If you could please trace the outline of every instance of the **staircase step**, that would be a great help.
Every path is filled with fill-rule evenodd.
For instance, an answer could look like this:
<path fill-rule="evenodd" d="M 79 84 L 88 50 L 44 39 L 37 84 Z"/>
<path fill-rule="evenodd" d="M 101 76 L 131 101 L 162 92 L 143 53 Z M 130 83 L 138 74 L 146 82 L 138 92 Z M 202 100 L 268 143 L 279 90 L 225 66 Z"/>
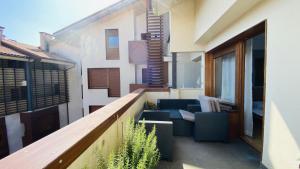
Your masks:
<path fill-rule="evenodd" d="M 147 58 L 148 65 L 147 63 L 148 69 L 148 85 L 151 87 L 162 87 L 164 82 L 163 75 L 164 68 L 163 64 L 163 60 L 162 56 L 163 52 L 163 41 L 164 37 L 163 30 L 163 17 L 155 15 L 152 10 L 148 10 L 147 13 L 147 32 L 148 34 L 146 36 L 148 40 L 147 39 L 148 59 Z"/>
<path fill-rule="evenodd" d="M 150 82 L 153 82 L 151 83 L 156 82 L 162 82 L 163 81 L 162 77 L 161 79 L 150 79 Z"/>

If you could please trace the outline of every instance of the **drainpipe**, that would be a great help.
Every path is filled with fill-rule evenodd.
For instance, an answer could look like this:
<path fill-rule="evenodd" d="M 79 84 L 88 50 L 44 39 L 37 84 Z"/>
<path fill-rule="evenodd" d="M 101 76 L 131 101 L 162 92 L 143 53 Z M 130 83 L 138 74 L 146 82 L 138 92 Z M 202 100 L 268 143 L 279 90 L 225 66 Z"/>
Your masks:
<path fill-rule="evenodd" d="M 30 61 L 29 59 L 26 63 L 25 61 L 25 75 L 26 79 L 27 93 L 27 108 L 29 112 L 33 111 L 33 106 L 32 102 L 33 104 L 32 89 L 32 66 L 30 62 Z"/>
<path fill-rule="evenodd" d="M 0 25 L 0 46 L 1 44 L 1 43 L 3 36 L 4 27 L 1 27 Z"/>
<path fill-rule="evenodd" d="M 172 52 L 172 88 L 175 89 L 177 88 L 177 54 L 176 52 Z"/>

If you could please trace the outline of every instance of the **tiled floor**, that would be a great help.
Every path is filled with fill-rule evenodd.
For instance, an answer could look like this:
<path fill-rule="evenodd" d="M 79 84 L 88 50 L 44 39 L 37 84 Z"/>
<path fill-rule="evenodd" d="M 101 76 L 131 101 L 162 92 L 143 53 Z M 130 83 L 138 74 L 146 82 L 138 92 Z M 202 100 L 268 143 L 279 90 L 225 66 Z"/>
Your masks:
<path fill-rule="evenodd" d="M 192 138 L 180 137 L 175 137 L 174 142 L 174 154 L 172 162 L 162 161 L 160 163 L 158 169 L 256 169 L 260 168 L 260 157 L 258 153 L 249 146 L 240 140 L 228 143 L 221 143 L 199 142 L 194 142 Z"/>

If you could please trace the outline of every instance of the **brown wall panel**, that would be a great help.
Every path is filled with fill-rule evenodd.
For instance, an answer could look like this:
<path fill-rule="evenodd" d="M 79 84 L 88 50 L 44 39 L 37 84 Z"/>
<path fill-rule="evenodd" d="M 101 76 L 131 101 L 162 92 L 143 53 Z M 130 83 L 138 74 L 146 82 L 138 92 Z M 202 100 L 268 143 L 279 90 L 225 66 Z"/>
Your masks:
<path fill-rule="evenodd" d="M 118 68 L 88 68 L 88 85 L 89 89 L 108 89 L 108 96 L 111 97 L 120 97 L 120 69 Z"/>
<path fill-rule="evenodd" d="M 104 89 L 109 87 L 108 84 L 108 79 L 109 81 L 108 74 L 108 69 L 104 68 L 88 68 L 88 88 L 91 89 Z"/>
<path fill-rule="evenodd" d="M 110 68 L 109 71 L 109 89 L 108 93 L 109 97 L 120 97 L 120 69 L 118 68 Z"/>
<path fill-rule="evenodd" d="M 20 113 L 20 121 L 24 124 L 25 128 L 25 134 L 23 137 L 23 146 L 26 146 L 46 136 L 59 129 L 60 128 L 59 115 L 58 106 L 54 106 L 54 107 L 47 108 L 31 112 L 28 112 Z"/>
<path fill-rule="evenodd" d="M 103 107 L 105 106 L 102 105 L 90 105 L 89 108 L 89 112 L 90 114 Z"/>

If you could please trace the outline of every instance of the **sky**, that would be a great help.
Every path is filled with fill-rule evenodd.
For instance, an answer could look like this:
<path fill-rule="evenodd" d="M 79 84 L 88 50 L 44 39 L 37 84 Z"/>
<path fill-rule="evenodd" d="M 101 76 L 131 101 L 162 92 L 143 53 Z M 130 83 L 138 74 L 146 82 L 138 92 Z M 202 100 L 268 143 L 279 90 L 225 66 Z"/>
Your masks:
<path fill-rule="evenodd" d="M 120 0 L 0 0 L 0 26 L 5 27 L 4 34 L 7 38 L 15 40 L 19 42 L 25 43 L 37 46 L 39 46 L 39 32 L 46 32 L 51 34 L 75 22 L 100 10 L 106 7 L 119 1 Z"/>

